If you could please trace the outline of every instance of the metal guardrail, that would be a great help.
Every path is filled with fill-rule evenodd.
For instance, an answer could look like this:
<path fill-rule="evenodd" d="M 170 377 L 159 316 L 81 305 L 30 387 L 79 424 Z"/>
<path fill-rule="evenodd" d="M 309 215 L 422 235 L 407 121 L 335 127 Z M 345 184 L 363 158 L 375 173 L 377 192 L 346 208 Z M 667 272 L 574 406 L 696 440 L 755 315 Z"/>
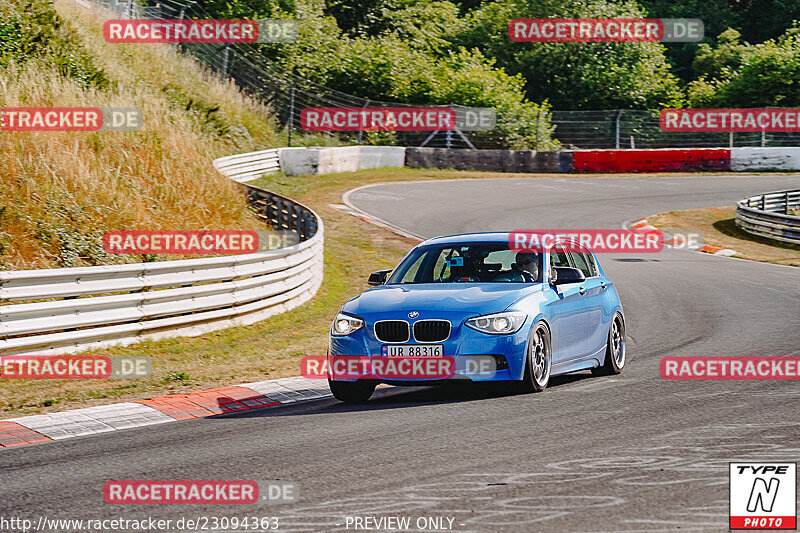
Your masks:
<path fill-rule="evenodd" d="M 279 153 L 279 149 L 268 149 L 268 150 L 228 156 L 217 159 L 213 162 L 214 167 L 219 171 L 234 181 L 241 183 L 247 181 L 257 178 L 266 173 L 276 172 L 280 170 Z"/>
<path fill-rule="evenodd" d="M 257 216 L 268 222 L 274 229 L 292 231 L 298 234 L 301 242 L 313 236 L 317 230 L 317 223 L 318 217 L 309 209 L 288 198 L 254 187 L 244 185 L 248 199 L 248 203 L 256 208 Z M 218 171 L 233 180 L 239 183 L 252 180 L 266 174 L 280 171 L 280 149 L 270 149 L 261 151 L 223 157 L 215 160 L 213 164 Z"/>
<path fill-rule="evenodd" d="M 737 201 L 736 218 L 736 224 L 745 231 L 752 234 L 794 244 L 800 244 L 800 216 L 788 214 L 795 210 L 800 209 L 800 190 L 789 190 L 761 194 Z"/>
<path fill-rule="evenodd" d="M 196 335 L 222 328 L 249 324 L 298 306 L 311 298 L 321 285 L 323 272 L 323 222 L 312 210 L 287 198 L 244 184 L 249 202 L 255 207 L 258 215 L 276 228 L 299 233 L 301 243 L 288 248 L 258 253 L 197 259 L 106 266 L 0 272 L 0 313 L 0 355 L 35 353 L 66 353 L 116 344 L 128 344 L 145 339 Z M 242 177 L 241 168 L 248 167 L 248 173 L 266 173 L 272 170 L 274 162 L 261 151 L 216 160 L 213 165 L 225 176 Z"/>

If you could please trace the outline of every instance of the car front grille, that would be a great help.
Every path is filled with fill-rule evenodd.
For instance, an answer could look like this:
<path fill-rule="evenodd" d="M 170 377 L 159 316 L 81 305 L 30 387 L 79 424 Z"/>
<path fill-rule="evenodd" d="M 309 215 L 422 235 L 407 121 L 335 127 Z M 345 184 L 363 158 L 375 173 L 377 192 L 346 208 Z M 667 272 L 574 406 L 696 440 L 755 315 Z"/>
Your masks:
<path fill-rule="evenodd" d="M 422 320 L 415 323 L 413 327 L 415 340 L 419 342 L 438 342 L 446 340 L 450 334 L 451 326 L 450 322 L 443 320 Z"/>
<path fill-rule="evenodd" d="M 386 321 L 379 321 L 375 323 L 375 332 L 377 339 L 383 342 L 405 342 L 409 340 L 410 336 L 408 323 L 404 321 L 397 321 L 390 320 Z"/>

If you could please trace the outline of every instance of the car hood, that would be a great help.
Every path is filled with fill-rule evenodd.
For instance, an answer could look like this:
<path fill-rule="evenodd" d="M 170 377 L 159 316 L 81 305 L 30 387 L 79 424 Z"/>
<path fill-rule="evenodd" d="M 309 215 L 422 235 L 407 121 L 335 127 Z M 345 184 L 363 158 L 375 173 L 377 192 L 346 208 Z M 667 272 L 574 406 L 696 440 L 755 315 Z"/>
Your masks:
<path fill-rule="evenodd" d="M 459 283 L 453 284 L 384 285 L 368 290 L 346 303 L 342 310 L 347 313 L 362 316 L 373 314 L 387 314 L 416 311 L 422 315 L 425 311 L 437 313 L 449 312 L 477 315 L 502 311 L 518 299 L 542 290 L 542 284 L 529 285 L 498 283 Z"/>

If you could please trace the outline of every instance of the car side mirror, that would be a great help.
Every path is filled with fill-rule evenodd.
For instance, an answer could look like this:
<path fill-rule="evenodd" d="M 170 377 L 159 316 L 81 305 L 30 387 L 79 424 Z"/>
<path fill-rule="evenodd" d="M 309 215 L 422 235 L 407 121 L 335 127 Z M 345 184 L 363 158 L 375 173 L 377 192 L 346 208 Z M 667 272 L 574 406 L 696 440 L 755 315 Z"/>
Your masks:
<path fill-rule="evenodd" d="M 550 284 L 554 286 L 572 283 L 577 283 L 585 281 L 585 277 L 582 271 L 576 268 L 568 267 L 554 267 L 551 271 L 551 277 Z"/>
<path fill-rule="evenodd" d="M 392 270 L 383 270 L 372 272 L 369 277 L 367 283 L 370 285 L 375 286 L 384 284 Z"/>

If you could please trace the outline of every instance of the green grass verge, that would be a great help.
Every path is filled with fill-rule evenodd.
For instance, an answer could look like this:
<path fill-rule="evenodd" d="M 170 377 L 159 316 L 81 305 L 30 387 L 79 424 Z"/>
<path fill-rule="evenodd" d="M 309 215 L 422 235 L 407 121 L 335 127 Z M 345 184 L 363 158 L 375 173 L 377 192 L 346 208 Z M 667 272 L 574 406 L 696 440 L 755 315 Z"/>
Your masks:
<path fill-rule="evenodd" d="M 735 207 L 727 206 L 676 211 L 650 216 L 647 220 L 656 227 L 666 232 L 701 230 L 706 244 L 718 247 L 732 249 L 739 253 L 733 257 L 792 266 L 800 266 L 800 246 L 751 235 L 737 226 L 735 222 Z"/>

